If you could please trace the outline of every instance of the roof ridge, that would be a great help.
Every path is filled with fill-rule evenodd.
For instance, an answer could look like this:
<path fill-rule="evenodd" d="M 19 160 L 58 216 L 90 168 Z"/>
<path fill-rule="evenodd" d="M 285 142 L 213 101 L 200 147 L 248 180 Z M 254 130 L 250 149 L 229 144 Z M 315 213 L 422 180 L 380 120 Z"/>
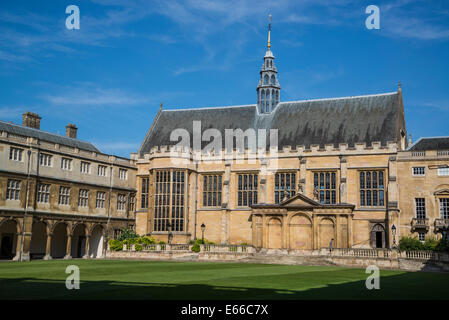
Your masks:
<path fill-rule="evenodd" d="M 370 97 L 386 96 L 391 95 L 395 95 L 398 93 L 396 92 L 391 92 L 387 93 L 373 94 L 368 95 L 350 96 L 341 97 L 329 98 L 310 99 L 302 100 L 297 100 L 281 102 L 280 101 L 279 105 L 290 103 L 307 102 L 320 101 L 339 100 L 348 99 L 352 99 Z"/>
<path fill-rule="evenodd" d="M 165 109 L 161 111 L 163 112 L 184 111 L 198 110 L 217 109 L 239 108 L 248 107 L 256 107 L 256 105 L 254 104 L 247 104 L 249 105 L 244 105 L 226 106 L 207 107 L 188 108 L 184 109 Z"/>
<path fill-rule="evenodd" d="M 86 141 L 57 134 L 43 130 L 25 126 L 13 123 L 7 122 L 3 120 L 0 120 L 0 122 L 5 123 L 3 124 L 14 126 L 22 129 L 36 131 L 36 132 L 40 132 L 62 138 L 78 142 L 80 142 L 92 145 L 93 146 L 97 149 L 95 145 L 93 143 Z"/>

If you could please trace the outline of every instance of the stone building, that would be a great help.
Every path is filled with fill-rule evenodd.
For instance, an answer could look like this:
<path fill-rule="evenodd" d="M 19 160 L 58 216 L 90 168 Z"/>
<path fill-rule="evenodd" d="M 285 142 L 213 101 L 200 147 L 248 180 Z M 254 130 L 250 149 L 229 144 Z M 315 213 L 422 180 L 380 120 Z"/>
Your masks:
<path fill-rule="evenodd" d="M 401 235 L 408 235 L 416 226 L 415 214 L 409 205 L 415 195 L 407 193 L 407 183 L 416 184 L 417 180 L 410 177 L 405 159 L 414 152 L 409 150 L 401 86 L 394 92 L 360 96 L 313 100 L 280 102 L 280 86 L 270 41 L 270 30 L 268 47 L 263 60 L 257 92 L 257 103 L 253 105 L 167 110 L 159 110 L 138 151 L 133 157 L 137 162 L 137 198 L 136 229 L 138 234 L 149 234 L 161 240 L 183 243 L 203 236 L 210 241 L 233 244 L 248 243 L 257 247 L 308 250 L 332 246 L 342 248 L 382 248 L 394 246 Z M 449 177 L 442 177 L 436 186 L 429 176 L 429 183 L 419 190 L 423 192 L 438 192 L 438 197 L 445 197 Z M 425 166 L 447 165 L 447 156 L 439 151 L 428 151 L 442 154 Z M 437 201 L 428 194 L 428 201 Z"/>
<path fill-rule="evenodd" d="M 103 255 L 105 240 L 114 236 L 121 228 L 133 226 L 135 217 L 134 203 L 136 167 L 132 160 L 104 154 L 92 144 L 77 139 L 77 127 L 73 124 L 66 125 L 66 136 L 57 135 L 40 130 L 40 116 L 27 111 L 23 116 L 23 125 L 19 125 L 0 121 L 0 239 L 1 257 L 22 260 L 41 257 L 45 259 L 80 257 L 99 257 Z"/>
<path fill-rule="evenodd" d="M 434 138 L 422 138 L 417 141 L 407 150 L 398 153 L 397 162 L 400 190 L 399 188 L 400 220 L 398 226 L 402 235 L 411 234 L 424 241 L 428 237 L 434 237 L 446 231 L 449 227 L 449 137 L 436 137 Z"/>

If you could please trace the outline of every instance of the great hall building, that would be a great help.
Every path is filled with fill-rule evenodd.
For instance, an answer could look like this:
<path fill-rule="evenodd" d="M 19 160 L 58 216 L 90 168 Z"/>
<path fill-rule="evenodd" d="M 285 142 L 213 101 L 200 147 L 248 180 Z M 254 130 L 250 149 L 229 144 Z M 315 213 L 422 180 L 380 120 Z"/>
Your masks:
<path fill-rule="evenodd" d="M 332 238 L 334 247 L 382 248 L 395 246 L 402 235 L 414 235 L 423 240 L 428 236 L 440 237 L 444 227 L 449 225 L 449 138 L 435 138 L 421 139 L 413 145 L 408 141 L 401 85 L 395 92 L 352 97 L 299 101 L 280 102 L 280 87 L 268 32 L 268 48 L 264 57 L 257 89 L 257 103 L 252 105 L 189 109 L 165 110 L 161 107 L 137 153 L 132 156 L 137 162 L 137 198 L 136 227 L 137 233 L 151 235 L 161 240 L 183 243 L 202 238 L 221 244 L 251 244 L 258 248 L 299 249 L 307 250 L 328 247 Z M 252 148 L 250 141 L 257 141 L 256 149 Z"/>
<path fill-rule="evenodd" d="M 107 240 L 116 237 L 124 227 L 134 228 L 139 235 L 150 235 L 161 241 L 183 243 L 202 238 L 221 244 L 249 244 L 259 248 L 309 250 L 328 247 L 333 238 L 333 248 L 393 248 L 402 236 L 415 236 L 422 240 L 432 236 L 438 238 L 449 228 L 449 137 L 421 138 L 413 144 L 407 137 L 401 85 L 396 92 L 360 96 L 314 100 L 280 102 L 280 88 L 269 33 L 268 46 L 260 73 L 256 104 L 250 105 L 191 109 L 159 110 L 137 152 L 127 159 L 105 154 L 92 144 L 77 139 L 77 127 L 72 124 L 67 125 L 65 137 L 40 130 L 40 116 L 30 112 L 24 113 L 22 125 L 0 121 L 0 258 L 23 260 L 34 258 L 104 257 Z"/>

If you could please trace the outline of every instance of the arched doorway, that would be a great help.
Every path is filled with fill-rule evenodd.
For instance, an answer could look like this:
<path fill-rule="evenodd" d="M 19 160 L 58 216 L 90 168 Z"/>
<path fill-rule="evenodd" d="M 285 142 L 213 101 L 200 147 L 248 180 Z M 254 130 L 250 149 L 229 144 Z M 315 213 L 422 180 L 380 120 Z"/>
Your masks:
<path fill-rule="evenodd" d="M 85 255 L 86 239 L 86 226 L 83 224 L 77 224 L 74 228 L 72 236 L 71 250 L 73 259 L 74 258 L 81 258 Z"/>
<path fill-rule="evenodd" d="M 282 247 L 282 224 L 280 220 L 276 218 L 273 218 L 269 221 L 268 226 L 268 248 L 277 249 L 283 248 Z"/>
<path fill-rule="evenodd" d="M 328 218 L 324 218 L 320 221 L 319 230 L 320 248 L 329 248 L 330 242 L 333 238 L 334 239 L 333 246 L 336 247 L 335 230 L 335 228 L 333 220 Z"/>
<path fill-rule="evenodd" d="M 63 223 L 58 223 L 54 228 L 52 235 L 51 244 L 51 257 L 54 258 L 62 258 L 66 255 L 67 243 L 67 224 Z"/>
<path fill-rule="evenodd" d="M 370 243 L 372 248 L 386 248 L 385 229 L 381 224 L 378 223 L 373 226 L 370 233 Z"/>
<path fill-rule="evenodd" d="M 89 248 L 89 257 L 92 258 L 99 258 L 103 256 L 103 243 L 104 239 L 103 234 L 103 227 L 100 225 L 96 225 L 92 230 L 90 239 Z"/>
<path fill-rule="evenodd" d="M 312 250 L 312 226 L 311 222 L 309 218 L 305 216 L 300 214 L 301 215 L 296 215 L 291 218 L 289 225 L 289 248 L 293 249 Z"/>
<path fill-rule="evenodd" d="M 11 259 L 15 256 L 18 238 L 17 233 L 17 222 L 14 220 L 5 220 L 0 226 L 0 259 Z"/>
<path fill-rule="evenodd" d="M 32 230 L 32 234 L 30 248 L 30 259 L 40 259 L 44 258 L 46 252 L 47 234 L 47 226 L 43 221 L 33 223 Z"/>

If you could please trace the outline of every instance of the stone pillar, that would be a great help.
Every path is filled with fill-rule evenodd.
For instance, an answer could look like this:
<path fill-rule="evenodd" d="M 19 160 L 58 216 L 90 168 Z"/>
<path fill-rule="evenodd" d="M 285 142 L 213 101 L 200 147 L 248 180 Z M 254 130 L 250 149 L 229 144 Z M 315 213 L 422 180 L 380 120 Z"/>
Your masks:
<path fill-rule="evenodd" d="M 342 157 L 340 159 L 340 198 L 339 196 L 340 201 L 337 198 L 337 202 L 340 202 L 346 203 L 348 201 L 347 196 L 347 162 L 346 158 Z"/>
<path fill-rule="evenodd" d="M 299 184 L 301 184 L 302 188 L 302 193 L 307 196 L 308 196 L 312 195 L 311 199 L 312 198 L 313 200 L 313 184 L 312 186 L 312 190 L 308 190 L 306 180 L 306 175 L 307 171 L 306 166 L 306 159 L 302 158 L 300 160 L 300 164 L 299 180 Z"/>
<path fill-rule="evenodd" d="M 69 233 L 67 236 L 67 241 L 66 252 L 66 256 L 65 254 L 64 259 L 70 259 L 72 258 L 71 253 L 72 234 Z"/>
<path fill-rule="evenodd" d="M 352 224 L 353 220 L 352 217 L 352 213 L 348 215 L 348 225 L 347 229 L 348 235 L 348 248 L 352 248 L 353 242 L 352 228 L 353 228 Z"/>
<path fill-rule="evenodd" d="M 16 251 L 16 255 L 13 260 L 18 261 L 30 261 L 30 246 L 31 242 L 32 230 L 33 216 L 27 215 L 25 219 L 25 227 L 22 231 L 23 221 L 24 218 L 18 219 L 17 223 L 21 225 L 18 227 L 18 231 L 21 230 L 21 232 L 19 232 L 19 236 L 17 240 L 17 246 L 18 250 Z M 23 235 L 20 233 L 24 233 Z M 23 240 L 23 245 L 22 243 Z"/>
<path fill-rule="evenodd" d="M 46 249 L 46 253 L 43 259 L 44 260 L 50 260 L 52 259 L 51 254 L 51 243 L 52 235 L 49 231 L 47 234 Z"/>
<path fill-rule="evenodd" d="M 313 227 L 312 225 L 313 231 L 312 229 L 313 235 L 313 248 L 314 250 L 318 250 L 319 249 L 318 238 L 318 218 L 314 212 L 313 215 Z"/>
<path fill-rule="evenodd" d="M 90 235 L 86 235 L 85 248 L 85 253 L 83 257 L 81 258 L 85 259 L 88 259 L 89 257 L 89 249 Z"/>

